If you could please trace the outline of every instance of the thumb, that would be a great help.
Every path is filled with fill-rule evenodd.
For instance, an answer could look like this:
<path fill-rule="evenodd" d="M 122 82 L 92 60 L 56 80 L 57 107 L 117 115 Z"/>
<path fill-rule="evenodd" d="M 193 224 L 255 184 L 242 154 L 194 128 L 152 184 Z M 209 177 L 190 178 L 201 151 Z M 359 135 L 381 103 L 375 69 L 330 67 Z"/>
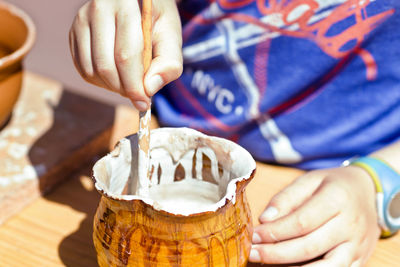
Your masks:
<path fill-rule="evenodd" d="M 298 207 L 311 196 L 312 196 L 313 192 L 317 189 L 322 181 L 323 177 L 318 171 L 314 171 L 305 174 L 299 177 L 291 184 L 285 188 L 271 199 L 267 207 L 264 212 L 260 215 L 259 219 L 261 223 L 270 222 L 287 215 Z"/>
<path fill-rule="evenodd" d="M 176 6 L 171 4 L 167 5 L 163 5 L 160 7 L 163 11 L 155 23 L 153 29 L 153 59 L 148 71 L 145 76 L 144 83 L 146 92 L 148 96 L 152 96 L 165 85 L 172 81 L 177 79 L 182 73 L 183 66 L 182 51 L 182 30 L 178 12 Z"/>

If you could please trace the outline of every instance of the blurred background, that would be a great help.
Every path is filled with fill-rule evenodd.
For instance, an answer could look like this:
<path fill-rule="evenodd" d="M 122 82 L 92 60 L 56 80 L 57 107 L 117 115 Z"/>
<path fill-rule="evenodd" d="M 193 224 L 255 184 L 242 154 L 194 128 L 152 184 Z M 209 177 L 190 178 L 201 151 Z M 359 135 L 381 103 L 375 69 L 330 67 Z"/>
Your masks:
<path fill-rule="evenodd" d="M 101 101 L 113 104 L 124 104 L 132 106 L 129 101 L 117 94 L 91 85 L 84 81 L 75 69 L 69 50 L 68 37 L 69 29 L 76 14 L 79 9 L 88 0 L 6 0 L 9 2 L 21 8 L 31 16 L 37 28 L 37 35 L 36 42 L 33 49 L 28 55 L 25 61 L 25 69 L 62 82 L 66 89 Z"/>

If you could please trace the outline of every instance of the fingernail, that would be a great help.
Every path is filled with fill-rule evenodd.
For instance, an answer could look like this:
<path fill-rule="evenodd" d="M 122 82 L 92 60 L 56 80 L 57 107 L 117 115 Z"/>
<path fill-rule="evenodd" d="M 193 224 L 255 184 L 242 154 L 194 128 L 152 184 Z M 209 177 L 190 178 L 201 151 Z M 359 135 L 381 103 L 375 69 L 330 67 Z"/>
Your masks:
<path fill-rule="evenodd" d="M 134 103 L 135 107 L 142 111 L 147 110 L 148 106 L 148 104 L 146 102 L 142 101 L 137 101 L 135 102 Z"/>
<path fill-rule="evenodd" d="M 253 233 L 252 242 L 255 244 L 261 243 L 262 240 L 261 239 L 260 235 L 257 233 Z"/>
<path fill-rule="evenodd" d="M 148 79 L 148 80 L 146 84 L 147 93 L 152 96 L 153 95 L 162 87 L 164 82 L 161 76 L 159 75 L 155 75 Z"/>
<path fill-rule="evenodd" d="M 261 258 L 259 253 L 257 249 L 252 248 L 250 252 L 249 260 L 253 262 L 260 262 L 261 260 Z"/>
<path fill-rule="evenodd" d="M 277 216 L 278 214 L 278 210 L 274 207 L 269 207 L 261 214 L 260 219 L 262 221 L 270 221 L 274 220 Z"/>

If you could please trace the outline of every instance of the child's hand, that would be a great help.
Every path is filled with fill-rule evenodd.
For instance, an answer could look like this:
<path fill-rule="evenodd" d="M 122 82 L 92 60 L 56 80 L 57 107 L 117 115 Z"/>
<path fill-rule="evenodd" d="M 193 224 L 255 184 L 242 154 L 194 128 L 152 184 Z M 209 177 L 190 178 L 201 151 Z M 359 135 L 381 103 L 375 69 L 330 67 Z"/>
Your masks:
<path fill-rule="evenodd" d="M 142 60 L 143 38 L 140 7 L 137 0 L 92 0 L 84 5 L 79 11 L 73 23 L 70 33 L 70 43 L 71 53 L 76 67 L 83 78 L 93 84 L 119 93 L 130 98 L 136 107 L 142 111 L 146 110 L 150 103 L 150 97 L 166 84 L 178 78 L 182 71 L 182 47 L 181 24 L 175 0 L 153 0 L 153 59 L 145 78 L 144 77 Z M 142 87 L 144 79 L 145 88 Z"/>
<path fill-rule="evenodd" d="M 303 262 L 324 255 L 321 259 L 305 265 L 309 267 L 344 266 L 359 267 L 364 265 L 375 246 L 380 233 L 377 221 L 374 184 L 366 172 L 360 168 L 353 166 L 340 168 L 312 171 L 301 177 L 274 197 L 269 204 L 267 209 L 260 218 L 261 225 L 257 226 L 253 238 L 253 247 L 249 259 L 254 262 L 273 263 L 278 264 Z"/>

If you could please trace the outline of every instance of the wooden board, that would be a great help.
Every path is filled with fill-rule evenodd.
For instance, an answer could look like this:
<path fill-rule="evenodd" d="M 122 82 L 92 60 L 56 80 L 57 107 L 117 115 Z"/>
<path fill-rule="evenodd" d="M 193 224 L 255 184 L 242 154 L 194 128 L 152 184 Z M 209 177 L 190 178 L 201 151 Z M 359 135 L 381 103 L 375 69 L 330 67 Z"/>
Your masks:
<path fill-rule="evenodd" d="M 84 97 L 65 90 L 61 83 L 30 73 L 25 73 L 23 90 L 9 123 L 0 132 L 0 224 L 42 194 L 49 192 L 54 186 L 67 178 L 76 170 L 96 155 L 102 154 L 108 150 L 115 113 L 114 107 Z"/>

